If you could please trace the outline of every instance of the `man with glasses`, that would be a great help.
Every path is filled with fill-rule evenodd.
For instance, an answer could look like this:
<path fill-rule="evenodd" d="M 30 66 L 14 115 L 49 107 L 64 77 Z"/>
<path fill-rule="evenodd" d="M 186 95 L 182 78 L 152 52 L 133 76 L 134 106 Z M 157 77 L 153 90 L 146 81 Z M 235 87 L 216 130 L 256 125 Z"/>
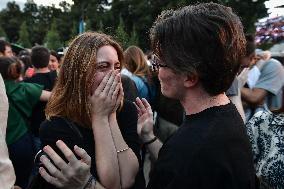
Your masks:
<path fill-rule="evenodd" d="M 163 11 L 154 24 L 150 34 L 153 51 L 157 58 L 153 63 L 154 69 L 159 71 L 159 77 L 162 93 L 169 98 L 178 99 L 183 106 L 186 113 L 185 120 L 174 135 L 163 144 L 156 138 L 153 132 L 152 113 L 149 104 L 143 99 L 136 100 L 139 115 L 138 134 L 148 149 L 153 158 L 157 159 L 147 187 L 152 189 L 167 188 L 202 188 L 255 189 L 255 179 L 251 149 L 242 119 L 236 108 L 225 94 L 235 77 L 240 67 L 240 60 L 244 56 L 246 42 L 241 22 L 230 8 L 214 3 L 203 3 L 192 6 L 188 6 L 177 10 Z"/>

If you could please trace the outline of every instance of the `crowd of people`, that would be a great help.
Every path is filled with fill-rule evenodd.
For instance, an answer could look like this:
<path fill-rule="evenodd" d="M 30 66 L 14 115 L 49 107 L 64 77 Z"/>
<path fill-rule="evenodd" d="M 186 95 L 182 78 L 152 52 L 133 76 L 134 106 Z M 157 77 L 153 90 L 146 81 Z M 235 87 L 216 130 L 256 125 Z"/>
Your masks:
<path fill-rule="evenodd" d="M 79 35 L 70 43 L 68 49 L 62 57 L 52 50 L 42 46 L 36 46 L 29 50 L 24 50 L 15 56 L 8 41 L 0 40 L 0 179 L 2 188 L 43 189 L 65 188 L 72 189 L 117 189 L 121 188 L 148 189 L 198 188 L 203 189 L 247 189 L 284 188 L 284 102 L 283 98 L 284 70 L 282 63 L 270 57 L 270 52 L 257 49 L 253 35 L 244 34 L 241 21 L 231 8 L 215 3 L 200 3 L 173 10 L 165 10 L 157 18 L 150 30 L 150 36 L 152 52 L 146 55 L 138 46 L 131 46 L 124 50 L 110 35 L 94 32 L 86 32 Z"/>
<path fill-rule="evenodd" d="M 256 42 L 258 45 L 261 44 L 269 42 L 272 43 L 276 43 L 280 42 L 284 40 L 284 16 L 279 16 L 277 17 L 268 19 L 265 21 L 256 23 Z"/>

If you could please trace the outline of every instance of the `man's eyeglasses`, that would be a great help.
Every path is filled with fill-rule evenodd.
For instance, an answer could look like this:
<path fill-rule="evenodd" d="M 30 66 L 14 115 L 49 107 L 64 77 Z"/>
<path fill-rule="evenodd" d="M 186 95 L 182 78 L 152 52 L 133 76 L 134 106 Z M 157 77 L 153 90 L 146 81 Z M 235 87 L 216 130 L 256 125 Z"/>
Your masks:
<path fill-rule="evenodd" d="M 156 56 L 154 56 L 151 63 L 152 67 L 152 70 L 155 72 L 159 71 L 159 68 L 162 67 L 169 67 L 165 64 L 163 64 L 161 60 Z"/>

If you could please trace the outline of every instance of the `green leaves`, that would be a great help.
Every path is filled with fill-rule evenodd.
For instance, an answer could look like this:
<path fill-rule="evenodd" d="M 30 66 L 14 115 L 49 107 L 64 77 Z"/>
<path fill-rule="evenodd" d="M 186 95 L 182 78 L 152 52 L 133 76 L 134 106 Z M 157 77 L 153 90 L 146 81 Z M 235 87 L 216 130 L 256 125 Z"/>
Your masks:
<path fill-rule="evenodd" d="M 60 43 L 62 45 L 66 45 L 69 40 L 78 34 L 78 29 L 79 21 L 83 18 L 86 23 L 86 30 L 105 32 L 117 38 L 125 49 L 128 45 L 136 45 L 145 50 L 149 49 L 149 30 L 156 18 L 163 10 L 171 8 L 177 8 L 183 6 L 197 3 L 198 0 L 111 0 L 113 1 L 103 0 L 73 0 L 74 4 L 71 5 L 64 1 L 60 3 L 59 8 L 52 6 L 39 6 L 32 1 L 27 1 L 23 10 L 15 2 L 8 2 L 6 8 L 0 11 L 0 28 L 2 27 L 4 31 L 2 35 L 6 35 L 9 42 L 20 42 L 29 45 L 28 40 L 32 45 L 45 43 L 44 39 L 51 38 L 58 40 L 56 43 Z M 265 0 L 259 0 L 255 2 L 251 0 L 200 0 L 198 2 L 217 2 L 229 6 L 240 16 L 244 26 L 245 32 L 254 32 L 255 28 L 254 24 L 258 19 L 267 15 L 267 10 L 264 4 Z M 52 20 L 56 20 L 56 27 L 51 31 Z M 54 43 L 49 41 L 47 44 Z M 23 26 L 24 21 L 26 26 Z"/>

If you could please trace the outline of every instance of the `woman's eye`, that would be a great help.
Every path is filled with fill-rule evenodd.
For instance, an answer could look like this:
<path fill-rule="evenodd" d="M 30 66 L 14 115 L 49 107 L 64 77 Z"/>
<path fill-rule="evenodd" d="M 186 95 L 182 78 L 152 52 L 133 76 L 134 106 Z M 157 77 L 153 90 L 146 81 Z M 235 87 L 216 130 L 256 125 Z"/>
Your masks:
<path fill-rule="evenodd" d="M 120 66 L 118 66 L 114 68 L 116 69 L 114 70 L 120 70 L 121 69 Z"/>
<path fill-rule="evenodd" d="M 106 65 L 100 65 L 96 67 L 98 68 L 96 69 L 105 69 L 109 67 Z"/>

